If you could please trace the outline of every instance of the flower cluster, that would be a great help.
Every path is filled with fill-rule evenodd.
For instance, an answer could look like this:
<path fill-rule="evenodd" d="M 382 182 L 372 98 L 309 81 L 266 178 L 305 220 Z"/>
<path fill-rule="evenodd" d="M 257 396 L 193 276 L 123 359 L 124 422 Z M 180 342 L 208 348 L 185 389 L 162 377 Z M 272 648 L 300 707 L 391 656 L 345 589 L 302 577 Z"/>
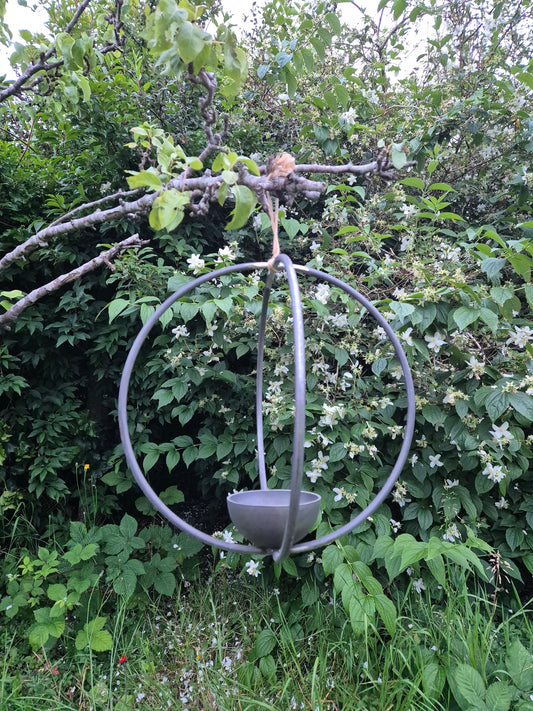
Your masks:
<path fill-rule="evenodd" d="M 488 462 L 482 472 L 483 475 L 488 477 L 488 479 L 496 483 L 502 482 L 505 478 L 507 473 L 503 465 L 495 465 L 491 462 Z"/>
<path fill-rule="evenodd" d="M 311 461 L 311 470 L 306 472 L 306 475 L 312 483 L 316 483 L 317 480 L 322 476 L 322 472 L 327 470 L 328 466 L 329 456 L 323 455 L 322 451 L 319 451 L 317 457 Z"/>

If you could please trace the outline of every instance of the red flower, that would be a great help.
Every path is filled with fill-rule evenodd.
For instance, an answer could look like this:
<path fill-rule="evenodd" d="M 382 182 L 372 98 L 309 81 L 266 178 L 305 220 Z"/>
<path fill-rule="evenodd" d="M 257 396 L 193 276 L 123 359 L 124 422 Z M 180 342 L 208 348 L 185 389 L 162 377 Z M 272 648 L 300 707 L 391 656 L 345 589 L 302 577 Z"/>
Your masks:
<path fill-rule="evenodd" d="M 50 669 L 52 675 L 59 675 L 59 671 L 57 663 L 51 670 Z"/>
<path fill-rule="evenodd" d="M 122 663 L 126 662 L 126 656 L 123 654 L 118 660 L 117 664 L 124 664 Z"/>

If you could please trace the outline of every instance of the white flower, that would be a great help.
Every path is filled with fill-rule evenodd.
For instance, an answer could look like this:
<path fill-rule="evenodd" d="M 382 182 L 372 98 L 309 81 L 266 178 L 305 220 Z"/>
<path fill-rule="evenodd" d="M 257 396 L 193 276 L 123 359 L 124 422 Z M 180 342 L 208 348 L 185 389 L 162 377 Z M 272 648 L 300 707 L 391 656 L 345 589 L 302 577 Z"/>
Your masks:
<path fill-rule="evenodd" d="M 397 533 L 401 527 L 401 523 L 391 518 L 389 521 L 389 522 L 394 533 Z"/>
<path fill-rule="evenodd" d="M 511 344 L 516 346 L 520 348 L 525 348 L 528 342 L 533 339 L 533 330 L 528 326 L 523 327 L 516 327 L 514 332 L 509 334 L 510 337 L 507 339 L 506 344 Z"/>
<path fill-rule="evenodd" d="M 514 436 L 509 430 L 509 422 L 504 422 L 501 426 L 493 425 L 490 433 L 494 439 L 501 447 L 505 444 L 508 444 L 513 438 L 514 440 Z"/>
<path fill-rule="evenodd" d="M 422 578 L 420 578 L 414 581 L 413 582 L 413 587 L 415 588 L 416 592 L 420 594 L 422 591 L 426 590 L 426 587 Z"/>
<path fill-rule="evenodd" d="M 246 568 L 246 572 L 250 575 L 256 577 L 258 577 L 260 573 L 259 568 L 259 562 L 257 561 L 252 560 L 247 562 L 245 566 Z"/>
<path fill-rule="evenodd" d="M 172 332 L 177 340 L 181 337 L 185 337 L 189 336 L 189 332 L 186 326 L 184 325 L 180 325 L 175 328 L 172 331 Z"/>
<path fill-rule="evenodd" d="M 407 490 L 404 482 L 397 482 L 395 483 L 395 487 L 392 493 L 392 498 L 400 507 L 404 507 L 408 503 L 412 500 L 407 498 Z"/>
<path fill-rule="evenodd" d="M 485 371 L 485 368 L 484 364 L 477 360 L 475 356 L 471 356 L 466 366 L 472 371 L 468 378 L 470 379 L 474 378 L 479 379 L 481 375 L 483 375 Z"/>
<path fill-rule="evenodd" d="M 345 112 L 339 115 L 339 118 L 344 121 L 348 128 L 352 127 L 356 123 L 357 119 L 357 110 L 352 107 Z"/>
<path fill-rule="evenodd" d="M 329 461 L 329 456 L 324 456 L 322 452 L 323 451 L 319 451 L 316 459 L 312 460 L 311 464 L 312 468 L 317 469 L 327 470 L 328 466 L 327 462 Z"/>
<path fill-rule="evenodd" d="M 205 266 L 205 260 L 202 259 L 199 254 L 192 254 L 190 258 L 187 259 L 187 264 L 189 265 L 189 269 L 193 269 L 193 274 L 197 274 L 199 270 Z"/>
<path fill-rule="evenodd" d="M 407 234 L 403 235 L 401 240 L 400 247 L 400 251 L 406 251 L 410 250 L 413 245 L 414 239 L 413 235 Z"/>
<path fill-rule="evenodd" d="M 403 213 L 405 218 L 408 219 L 413 216 L 417 212 L 417 208 L 415 205 L 411 204 L 404 204 L 400 207 Z"/>
<path fill-rule="evenodd" d="M 446 479 L 443 485 L 445 489 L 450 489 L 454 487 L 459 485 L 459 483 L 460 483 L 458 479 L 450 480 L 452 479 Z"/>
<path fill-rule="evenodd" d="M 327 284 L 319 284 L 316 290 L 315 295 L 315 299 L 326 305 L 330 295 L 330 286 Z"/>
<path fill-rule="evenodd" d="M 334 497 L 334 501 L 336 502 L 342 500 L 344 494 L 344 490 L 341 488 L 334 487 L 332 492 L 335 492 L 336 496 Z"/>
<path fill-rule="evenodd" d="M 429 462 L 430 468 L 434 468 L 439 466 L 443 466 L 443 462 L 441 460 L 441 456 L 442 455 L 439 454 L 435 455 L 430 455 L 429 458 Z"/>
<path fill-rule="evenodd" d="M 222 663 L 222 667 L 223 667 L 225 671 L 229 671 L 232 665 L 232 659 L 227 656 L 223 658 Z"/>
<path fill-rule="evenodd" d="M 432 336 L 424 336 L 424 338 L 428 344 L 428 348 L 436 354 L 440 351 L 440 347 L 446 343 L 442 336 L 438 331 Z"/>
<path fill-rule="evenodd" d="M 508 503 L 506 499 L 502 496 L 499 500 L 494 503 L 495 507 L 499 509 L 507 509 L 508 507 Z"/>
<path fill-rule="evenodd" d="M 316 470 L 314 469 L 306 473 L 306 475 L 312 483 L 316 483 L 317 479 L 322 476 L 320 470 Z"/>
<path fill-rule="evenodd" d="M 339 328 L 348 327 L 348 320 L 346 312 L 341 314 L 337 314 L 331 315 L 327 317 L 327 321 L 333 325 Z"/>
<path fill-rule="evenodd" d="M 443 534 L 443 539 L 453 543 L 456 539 L 460 539 L 461 535 L 455 523 L 451 523 L 448 527 L 444 535 Z"/>
<path fill-rule="evenodd" d="M 324 415 L 320 417 L 318 425 L 322 427 L 328 425 L 332 428 L 337 424 L 338 419 L 344 417 L 344 409 L 342 405 L 328 405 L 327 403 L 323 403 L 322 408 Z"/>
<path fill-rule="evenodd" d="M 233 533 L 230 531 L 223 531 L 222 533 L 222 537 L 225 542 L 234 542 Z"/>
<path fill-rule="evenodd" d="M 410 459 L 409 461 L 412 466 L 417 462 L 419 458 L 417 454 L 413 454 Z"/>
<path fill-rule="evenodd" d="M 502 481 L 505 477 L 506 473 L 501 465 L 494 465 L 490 462 L 486 464 L 482 474 L 488 477 L 492 482 L 498 483 Z"/>
<path fill-rule="evenodd" d="M 228 260 L 228 261 L 232 261 L 236 258 L 234 253 L 229 246 L 225 246 L 224 248 L 219 248 L 218 253 L 219 257 L 219 261 Z"/>

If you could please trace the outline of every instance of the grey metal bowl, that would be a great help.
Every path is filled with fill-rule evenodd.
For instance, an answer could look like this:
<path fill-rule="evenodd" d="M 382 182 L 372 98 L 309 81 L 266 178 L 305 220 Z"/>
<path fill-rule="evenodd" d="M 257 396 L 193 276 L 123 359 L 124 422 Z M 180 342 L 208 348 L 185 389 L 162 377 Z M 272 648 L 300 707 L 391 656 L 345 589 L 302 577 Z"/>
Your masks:
<path fill-rule="evenodd" d="M 266 550 L 280 548 L 288 518 L 291 490 L 276 489 L 266 490 L 257 490 L 236 492 L 227 496 L 227 503 L 229 514 L 233 523 L 239 532 L 253 544 Z M 320 495 L 310 492 L 302 491 L 300 495 L 299 506 L 296 519 L 293 544 L 302 539 L 310 530 L 317 518 L 320 508 Z"/>

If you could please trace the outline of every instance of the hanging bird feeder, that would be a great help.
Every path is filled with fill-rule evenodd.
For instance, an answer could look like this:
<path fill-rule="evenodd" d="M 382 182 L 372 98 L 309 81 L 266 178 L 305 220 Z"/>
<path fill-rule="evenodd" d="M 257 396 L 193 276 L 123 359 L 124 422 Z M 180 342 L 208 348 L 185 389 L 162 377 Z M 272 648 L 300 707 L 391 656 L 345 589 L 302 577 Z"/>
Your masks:
<path fill-rule="evenodd" d="M 276 561 L 321 547 L 348 533 L 365 520 L 382 504 L 392 489 L 406 461 L 413 435 L 415 418 L 415 399 L 413 381 L 405 354 L 398 339 L 386 320 L 370 302 L 352 287 L 327 273 L 304 266 L 294 265 L 287 255 L 279 254 L 269 262 L 257 262 L 227 266 L 200 276 L 179 289 L 162 303 L 148 319 L 136 338 L 128 355 L 121 379 L 118 403 L 119 426 L 126 459 L 136 481 L 152 505 L 173 525 L 207 544 L 224 550 L 252 554 L 270 554 Z M 129 433 L 127 414 L 129 382 L 134 365 L 142 345 L 162 314 L 181 298 L 202 284 L 232 273 L 244 273 L 259 270 L 268 270 L 264 290 L 259 324 L 256 387 L 257 455 L 260 489 L 235 492 L 227 497 L 228 513 L 237 530 L 249 541 L 250 545 L 221 540 L 199 530 L 182 519 L 162 502 L 148 482 L 135 457 Z M 393 347 L 402 369 L 407 398 L 407 410 L 403 442 L 397 459 L 384 485 L 372 501 L 349 522 L 326 535 L 313 540 L 304 540 L 316 521 L 320 510 L 321 498 L 318 494 L 301 490 L 304 459 L 306 382 L 304 328 L 298 274 L 325 282 L 345 292 L 365 309 L 384 330 Z M 265 335 L 269 301 L 275 270 L 283 270 L 287 278 L 291 304 L 294 350 L 294 418 L 290 489 L 269 489 L 267 485 L 263 429 L 263 370 Z"/>

